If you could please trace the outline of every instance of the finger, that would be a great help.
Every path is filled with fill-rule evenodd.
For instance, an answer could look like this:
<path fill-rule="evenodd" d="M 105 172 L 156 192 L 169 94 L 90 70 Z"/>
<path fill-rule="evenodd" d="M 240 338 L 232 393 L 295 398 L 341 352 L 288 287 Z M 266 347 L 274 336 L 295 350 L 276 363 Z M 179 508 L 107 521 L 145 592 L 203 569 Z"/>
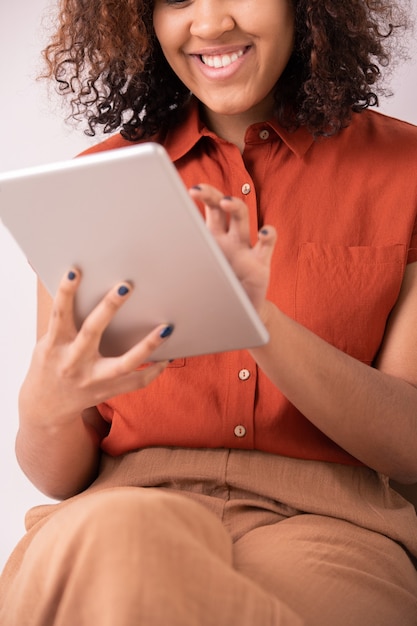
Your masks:
<path fill-rule="evenodd" d="M 126 383 L 126 389 L 120 393 L 125 393 L 139 389 L 145 388 L 147 386 L 161 374 L 166 368 L 170 361 L 161 361 L 159 362 L 151 363 L 145 368 L 138 371 L 133 372 L 132 375 Z"/>
<path fill-rule="evenodd" d="M 155 350 L 165 342 L 172 334 L 174 330 L 173 325 L 165 325 L 167 324 L 159 326 L 155 329 L 123 355 L 117 358 L 121 361 L 118 366 L 122 368 L 121 375 L 123 372 L 129 372 L 139 367 L 144 363 L 152 361 Z"/>
<path fill-rule="evenodd" d="M 102 361 L 103 367 L 107 368 L 108 373 L 103 375 L 115 379 L 135 373 L 140 374 L 136 370 L 144 364 L 152 361 L 155 350 L 169 339 L 174 330 L 173 324 L 160 325 L 153 330 L 134 346 L 121 356 L 105 359 Z M 166 366 L 167 362 L 156 362 L 144 369 L 139 371 L 144 372 L 150 371 L 145 378 L 153 375 L 153 371 L 155 378 Z M 139 380 L 142 376 L 136 376 Z"/>
<path fill-rule="evenodd" d="M 277 235 L 276 231 L 274 227 L 269 225 L 263 227 L 258 233 L 258 240 L 253 249 L 257 257 L 264 263 L 268 265 L 270 264 L 277 240 Z"/>
<path fill-rule="evenodd" d="M 248 244 L 250 243 L 250 234 L 249 213 L 247 205 L 239 198 L 231 197 L 223 197 L 220 202 L 221 208 L 230 216 L 229 223 L 229 233 L 238 240 Z"/>
<path fill-rule="evenodd" d="M 146 387 L 162 373 L 168 365 L 169 361 L 162 361 L 150 363 L 145 367 L 139 370 L 136 368 L 121 376 L 119 375 L 115 377 L 114 373 L 118 371 L 118 368 L 113 365 L 110 371 L 108 360 L 109 361 L 113 359 L 105 359 L 106 363 L 101 362 L 103 366 L 101 369 L 103 376 L 99 379 L 105 383 L 105 389 L 100 391 L 94 399 L 94 405 L 107 400 L 110 397 L 131 392 Z M 105 377 L 108 372 L 108 378 Z"/>
<path fill-rule="evenodd" d="M 51 313 L 48 326 L 48 335 L 52 341 L 67 341 L 75 336 L 77 332 L 74 319 L 74 303 L 75 297 L 81 278 L 81 273 L 76 269 L 72 267 L 61 280 L 52 304 Z"/>
<path fill-rule="evenodd" d="M 133 289 L 132 285 L 125 282 L 117 285 L 107 293 L 99 303 L 85 319 L 82 324 L 77 336 L 76 341 L 78 348 L 84 351 L 90 349 L 97 352 L 103 333 L 119 310 L 127 300 Z"/>
<path fill-rule="evenodd" d="M 201 184 L 193 187 L 188 191 L 193 199 L 199 201 L 203 204 L 205 214 L 206 224 L 209 230 L 215 235 L 227 232 L 229 219 L 227 214 L 223 210 L 220 205 L 221 200 L 224 198 L 224 194 L 217 189 L 209 185 L 205 185 Z"/>

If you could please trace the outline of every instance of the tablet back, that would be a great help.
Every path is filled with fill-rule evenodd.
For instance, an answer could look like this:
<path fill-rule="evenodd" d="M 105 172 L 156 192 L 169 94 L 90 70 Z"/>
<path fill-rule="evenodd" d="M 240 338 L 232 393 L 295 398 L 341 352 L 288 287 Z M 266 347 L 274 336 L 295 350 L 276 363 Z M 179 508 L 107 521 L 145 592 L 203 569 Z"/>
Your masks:
<path fill-rule="evenodd" d="M 49 291 L 53 296 L 62 277 L 72 265 L 82 271 L 82 280 L 76 300 L 76 317 L 79 324 L 117 281 L 130 280 L 134 285 L 134 291 L 109 326 L 103 337 L 101 350 L 104 355 L 117 355 L 127 350 L 159 323 L 173 323 L 175 332 L 154 354 L 155 359 L 175 358 L 251 347 L 265 343 L 268 335 L 250 301 L 210 233 L 164 149 L 158 144 L 147 143 L 44 166 L 40 166 L 0 175 L 0 217 Z"/>

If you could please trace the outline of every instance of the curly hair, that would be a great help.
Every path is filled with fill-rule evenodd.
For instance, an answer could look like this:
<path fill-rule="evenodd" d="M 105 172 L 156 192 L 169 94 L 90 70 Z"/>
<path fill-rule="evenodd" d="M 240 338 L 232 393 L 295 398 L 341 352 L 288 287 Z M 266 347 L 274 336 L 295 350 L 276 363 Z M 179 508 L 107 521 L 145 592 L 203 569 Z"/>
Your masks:
<path fill-rule="evenodd" d="M 58 92 L 70 98 L 72 118 L 87 120 L 86 134 L 94 135 L 98 126 L 108 133 L 120 130 L 123 136 L 131 140 L 148 137 L 175 122 L 184 110 L 191 94 L 173 72 L 165 59 L 154 32 L 152 22 L 153 0 L 61 0 L 57 30 L 43 52 L 47 67 L 45 76 L 57 80 Z M 352 114 L 378 104 L 376 85 L 381 76 L 381 69 L 390 63 L 393 34 L 408 24 L 405 12 L 397 3 L 383 0 L 293 0 L 295 15 L 295 41 L 293 53 L 275 88 L 276 116 L 286 128 L 295 128 L 303 125 L 316 136 L 333 134 L 349 124 Z"/>

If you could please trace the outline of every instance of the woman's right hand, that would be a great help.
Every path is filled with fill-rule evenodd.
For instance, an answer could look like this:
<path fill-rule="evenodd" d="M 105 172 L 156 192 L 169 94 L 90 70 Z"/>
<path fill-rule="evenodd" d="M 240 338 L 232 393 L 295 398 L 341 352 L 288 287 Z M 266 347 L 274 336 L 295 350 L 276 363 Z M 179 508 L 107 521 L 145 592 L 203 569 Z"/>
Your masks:
<path fill-rule="evenodd" d="M 172 326 L 160 325 L 124 354 L 116 357 L 103 357 L 99 350 L 102 334 L 130 294 L 132 287 L 124 282 L 111 289 L 77 329 L 74 319 L 74 303 L 81 276 L 79 270 L 71 270 L 62 280 L 52 303 L 47 330 L 35 347 L 31 363 L 20 392 L 19 403 L 20 426 L 16 446 L 19 463 L 32 482 L 46 494 L 60 498 L 76 493 L 93 479 L 98 466 L 100 431 L 104 434 L 103 421 L 94 406 L 113 396 L 145 387 L 164 371 L 168 362 L 151 362 L 153 352 L 172 334 Z"/>
<path fill-rule="evenodd" d="M 157 327 L 127 352 L 117 357 L 104 357 L 100 354 L 99 347 L 103 332 L 129 296 L 132 287 L 124 282 L 111 289 L 85 320 L 79 330 L 75 327 L 74 316 L 74 301 L 81 276 L 78 271 L 71 270 L 62 280 L 53 303 L 47 332 L 39 341 L 35 348 L 31 365 L 21 391 L 20 408 L 25 410 L 26 399 L 32 410 L 36 405 L 36 412 L 53 416 L 55 420 L 65 416 L 76 414 L 115 395 L 144 387 L 157 377 L 166 367 L 167 362 L 155 362 L 137 372 L 137 368 L 151 360 L 153 352 L 168 338 L 172 331 L 172 326 L 162 325 Z"/>

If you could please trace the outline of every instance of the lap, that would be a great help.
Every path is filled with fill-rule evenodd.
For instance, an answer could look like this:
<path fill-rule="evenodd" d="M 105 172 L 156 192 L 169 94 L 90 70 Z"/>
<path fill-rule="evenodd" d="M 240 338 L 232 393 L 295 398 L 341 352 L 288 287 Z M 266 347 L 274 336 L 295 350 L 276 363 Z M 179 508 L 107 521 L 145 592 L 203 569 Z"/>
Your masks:
<path fill-rule="evenodd" d="M 67 626 L 76 622 L 82 626 L 93 623 L 131 625 L 139 622 L 157 626 L 163 623 L 175 626 L 252 626 L 256 623 L 271 626 L 302 626 L 298 616 L 257 584 L 236 571 L 233 566 L 232 539 L 218 516 L 191 498 L 162 490 L 131 487 L 116 487 L 81 496 L 54 507 L 51 515 L 32 530 L 33 536 L 18 567 L 3 590 L 0 612 L 0 622 L 8 626 L 17 626 L 23 623 L 39 626 Z"/>
<path fill-rule="evenodd" d="M 154 542 L 164 542 L 164 536 L 175 537 L 178 543 L 191 538 L 228 563 L 232 563 L 232 549 L 230 537 L 217 516 L 193 500 L 185 496 L 160 489 L 152 489 L 133 487 L 115 487 L 79 496 L 58 505 L 56 509 L 41 525 L 33 540 L 33 550 L 39 543 L 39 549 L 44 552 L 47 544 L 53 544 L 59 536 L 61 545 L 72 542 L 76 543 L 85 535 L 94 537 L 97 543 L 102 542 L 107 549 L 108 554 L 118 550 L 117 543 L 123 543 L 128 536 L 133 551 L 135 539 L 138 543 L 137 549 L 142 549 L 150 533 Z"/>
<path fill-rule="evenodd" d="M 210 558 L 213 575 L 224 579 L 226 587 L 230 581 L 229 574 L 225 575 L 225 569 L 233 569 L 299 615 L 310 626 L 390 626 L 394 623 L 400 623 L 404 626 L 414 626 L 417 613 L 417 573 L 407 554 L 400 545 L 381 534 L 340 519 L 312 514 L 299 514 L 277 522 L 259 527 L 247 533 L 232 546 L 231 537 L 223 525 L 210 497 L 210 507 L 206 507 L 183 493 L 173 493 L 169 490 L 123 487 L 100 491 L 77 503 L 71 515 L 62 511 L 62 517 L 68 517 L 69 524 L 73 527 L 73 513 L 93 519 L 100 526 L 114 518 L 116 527 L 122 517 L 125 530 L 131 525 L 138 533 L 148 535 L 151 528 L 155 542 L 162 542 L 169 536 L 169 550 L 174 536 L 184 552 L 197 542 Z M 54 520 L 62 533 L 62 520 L 60 514 Z M 187 555 L 182 553 L 183 564 L 187 561 Z M 89 520 L 88 529 L 94 530 Z"/>
<path fill-rule="evenodd" d="M 295 613 L 309 626 L 390 626 L 399 622 L 403 626 L 415 626 L 417 611 L 417 574 L 406 553 L 399 545 L 382 534 L 334 517 L 305 513 L 285 517 L 285 511 L 271 509 L 270 502 L 263 513 L 259 499 L 230 500 L 230 489 L 225 490 L 227 498 L 204 494 L 176 493 L 171 489 L 116 486 L 82 494 L 64 503 L 50 507 L 51 513 L 34 525 L 25 541 L 24 550 L 9 570 L 14 581 L 13 604 L 18 604 L 30 594 L 35 606 L 45 591 L 39 587 L 46 575 L 50 576 L 52 562 L 58 576 L 68 576 L 72 557 L 80 553 L 81 544 L 90 550 L 93 538 L 96 545 L 86 560 L 91 568 L 87 584 L 84 565 L 79 567 L 80 589 L 94 589 L 93 580 L 98 578 L 96 594 L 117 584 L 128 592 L 129 580 L 138 580 L 138 573 L 128 568 L 121 574 L 121 566 L 135 562 L 135 567 L 144 568 L 143 555 L 148 554 L 148 564 L 161 560 L 161 568 L 153 579 L 159 595 L 165 589 L 172 588 L 171 598 L 173 603 L 182 587 L 182 594 L 192 586 L 195 605 L 205 618 L 197 617 L 189 623 L 214 624 L 301 624 Z M 186 624 L 183 612 L 175 622 L 171 609 L 169 622 L 161 615 L 158 623 Z M 93 597 L 88 624 L 98 620 L 93 612 L 97 603 Z M 222 611 L 212 612 L 222 597 Z M 230 526 L 227 530 L 221 520 L 226 522 L 225 513 Z M 178 566 L 182 566 L 182 578 L 178 576 Z M 153 583 L 147 576 L 146 584 L 151 588 Z M 142 558 L 133 559 L 135 551 Z M 55 560 L 50 559 L 52 546 Z M 136 586 L 131 593 L 137 598 Z M 160 606 L 168 605 L 168 597 Z M 242 519 L 250 516 L 248 524 Z M 233 543 L 232 536 L 240 538 Z"/>

